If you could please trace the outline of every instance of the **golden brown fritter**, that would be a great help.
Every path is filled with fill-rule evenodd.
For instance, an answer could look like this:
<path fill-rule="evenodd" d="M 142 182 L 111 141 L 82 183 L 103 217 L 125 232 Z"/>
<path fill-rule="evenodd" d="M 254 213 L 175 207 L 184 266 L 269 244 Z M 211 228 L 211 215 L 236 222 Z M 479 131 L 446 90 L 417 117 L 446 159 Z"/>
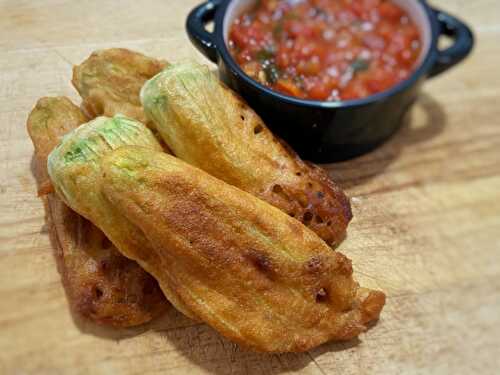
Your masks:
<path fill-rule="evenodd" d="M 333 251 L 314 232 L 276 208 L 259 199 L 169 155 L 138 147 L 123 147 L 105 156 L 101 163 L 102 172 L 100 186 L 113 206 L 143 232 L 154 247 L 149 249 L 125 248 L 125 255 L 136 260 L 158 280 L 163 289 L 174 295 L 193 313 L 228 338 L 258 351 L 275 352 L 299 352 L 308 350 L 330 340 L 344 340 L 352 338 L 364 331 L 367 323 L 378 318 L 385 302 L 385 296 L 382 292 L 363 289 L 353 280 L 351 263 L 344 255 Z"/>
<path fill-rule="evenodd" d="M 117 115 L 112 118 L 104 117 L 99 117 L 88 123 L 84 124 L 67 134 L 56 148 L 49 154 L 47 166 L 50 178 L 59 197 L 72 209 L 96 225 L 116 247 L 122 254 L 135 253 L 144 254 L 146 261 L 153 261 L 152 256 L 151 245 L 139 228 L 138 228 L 112 207 L 102 193 L 97 182 L 101 174 L 100 161 L 107 154 L 118 148 L 128 145 L 142 146 L 162 154 L 163 150 L 151 131 L 141 123 L 121 115 Z M 169 293 L 167 289 L 162 289 L 171 303 L 187 316 L 193 316 L 188 309 L 184 309 L 182 303 L 177 302 L 175 295 Z M 142 259 L 137 259 L 142 266 Z"/>
<path fill-rule="evenodd" d="M 111 243 L 97 227 L 73 211 L 54 194 L 50 193 L 43 196 L 51 241 L 55 248 L 58 265 L 72 310 L 78 314 L 97 323 L 121 327 L 135 326 L 149 321 L 164 312 L 168 304 L 155 279 L 148 274 L 135 262 L 123 256 Z M 51 186 L 47 171 L 47 156 L 57 145 L 63 136 L 87 121 L 81 110 L 65 97 L 47 97 L 39 100 L 29 116 L 27 127 L 35 148 L 35 172 L 38 184 L 45 192 Z"/>
<path fill-rule="evenodd" d="M 153 121 L 164 140 L 176 156 L 222 180 L 262 199 L 301 221 L 332 246 L 338 243 L 344 238 L 346 228 L 352 217 L 349 201 L 340 188 L 334 184 L 323 169 L 304 162 L 292 151 L 276 139 L 253 110 L 233 92 L 224 86 L 205 66 L 194 63 L 172 64 L 145 84 L 140 95 L 146 115 Z"/>
<path fill-rule="evenodd" d="M 166 65 L 165 61 L 157 60 L 136 52 L 119 48 L 113 48 L 94 52 L 80 65 L 74 67 L 72 83 L 83 99 L 82 107 L 85 113 L 91 118 L 102 115 L 111 117 L 117 114 L 123 114 L 146 124 L 147 120 L 144 114 L 139 98 L 140 89 L 146 81 L 161 71 Z"/>

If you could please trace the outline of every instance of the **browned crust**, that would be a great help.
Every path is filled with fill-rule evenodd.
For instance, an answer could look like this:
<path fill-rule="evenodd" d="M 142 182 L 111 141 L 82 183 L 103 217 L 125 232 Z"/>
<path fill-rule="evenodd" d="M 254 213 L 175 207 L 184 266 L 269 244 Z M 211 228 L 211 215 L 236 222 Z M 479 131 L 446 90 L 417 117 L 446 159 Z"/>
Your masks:
<path fill-rule="evenodd" d="M 293 184 L 274 184 L 272 189 L 267 189 L 259 197 L 288 213 L 291 216 L 299 220 L 317 234 L 331 246 L 336 246 L 344 239 L 347 227 L 353 216 L 349 199 L 342 190 L 330 177 L 324 169 L 312 163 L 303 161 L 289 145 L 280 140 L 283 147 L 293 160 L 296 167 L 296 173 L 300 178 L 300 182 Z M 280 186 L 282 192 L 276 194 L 276 186 Z"/>
<path fill-rule="evenodd" d="M 347 226 L 352 217 L 349 199 L 322 168 L 305 162 L 285 144 L 274 136 L 254 110 L 237 94 L 228 88 L 209 72 L 208 67 L 194 64 L 180 64 L 171 66 L 145 86 L 142 99 L 146 105 L 148 115 L 154 120 L 158 130 L 174 154 L 181 159 L 228 183 L 254 195 L 287 213 L 314 231 L 331 246 L 335 246 L 344 239 Z"/>
<path fill-rule="evenodd" d="M 88 120 L 68 98 L 40 98 L 28 119 L 27 128 L 35 148 L 35 175 L 44 204 L 51 241 L 55 251 L 58 267 L 72 310 L 78 314 L 97 323 L 120 327 L 135 326 L 149 321 L 165 311 L 167 303 L 156 281 L 135 262 L 126 258 L 120 254 L 99 229 L 66 206 L 51 190 L 51 186 L 46 167 L 48 155 L 64 135 Z"/>
<path fill-rule="evenodd" d="M 243 181 L 234 180 L 228 181 L 224 178 L 227 174 L 223 167 L 216 166 L 218 172 L 198 166 L 221 179 L 253 194 L 286 212 L 313 230 L 331 246 L 335 246 L 343 240 L 346 229 L 352 217 L 349 199 L 322 168 L 303 162 L 293 150 L 281 141 L 282 145 L 268 150 L 270 160 L 284 157 L 290 159 L 283 171 L 284 176 L 291 173 L 295 174 L 293 179 L 287 177 L 276 180 L 269 175 L 259 179 L 257 184 L 251 185 Z M 83 98 L 83 109 L 91 117 L 102 115 L 112 116 L 118 113 L 134 118 L 144 123 L 148 122 L 139 99 L 139 92 L 146 80 L 151 78 L 167 66 L 166 62 L 154 59 L 127 49 L 114 48 L 94 52 L 81 64 L 74 67 L 72 83 Z M 246 137 L 246 141 L 255 143 L 256 139 L 268 138 L 278 142 L 262 121 L 242 98 L 224 86 L 232 106 L 239 109 L 236 119 L 245 118 L 243 126 L 250 129 L 241 133 L 240 137 Z M 206 156 L 208 163 L 215 154 L 207 151 Z M 259 127 L 260 131 L 257 135 L 253 130 Z M 193 144 L 195 140 L 189 139 Z"/>
<path fill-rule="evenodd" d="M 242 132 L 241 136 L 246 138 L 245 143 L 255 143 L 255 148 L 259 150 L 261 154 L 267 154 L 267 159 L 274 162 L 279 173 L 274 173 L 275 179 L 268 176 L 262 176 L 255 185 L 234 184 L 240 188 L 249 192 L 280 209 L 292 217 L 300 221 L 312 230 L 331 246 L 336 246 L 344 239 L 347 227 L 353 216 L 349 199 L 342 190 L 330 177 L 324 169 L 312 163 L 303 161 L 295 151 L 285 142 L 273 134 L 254 110 L 248 105 L 244 99 L 221 83 L 222 87 L 232 98 L 233 105 L 241 114 L 246 131 Z M 264 147 L 264 143 L 273 147 Z M 260 161 L 256 160 L 256 169 Z M 259 130 L 257 135 L 255 129 Z"/>
<path fill-rule="evenodd" d="M 147 124 L 148 120 L 143 111 L 139 98 L 139 93 L 144 83 L 162 70 L 166 65 L 165 61 L 153 59 L 137 52 L 121 48 L 112 48 L 93 52 L 82 64 L 73 67 L 72 83 L 83 99 L 82 110 L 91 118 L 102 115 L 111 117 L 119 113 Z"/>
<path fill-rule="evenodd" d="M 260 117 L 246 102 L 241 96 L 230 89 L 221 82 L 223 89 L 231 96 L 234 107 L 238 107 L 246 127 L 254 131 L 242 132 L 242 136 L 247 136 L 246 142 L 263 143 L 261 139 L 267 139 L 267 144 L 274 144 L 274 150 L 269 149 L 270 159 L 284 158 L 289 160 L 279 175 L 279 179 L 275 180 L 262 178 L 258 186 L 236 186 L 248 191 L 278 208 L 300 221 L 316 233 L 331 246 L 336 246 L 344 239 L 347 227 L 353 216 L 349 199 L 340 187 L 335 183 L 324 169 L 310 162 L 303 161 L 297 153 L 284 141 L 278 138 L 269 130 Z M 295 174 L 291 179 L 289 174 Z M 257 127 L 260 131 L 255 134 Z"/>
<path fill-rule="evenodd" d="M 339 252 L 334 252 L 315 234 L 300 223 L 270 205 L 191 166 L 168 155 L 137 147 L 123 147 L 106 156 L 102 163 L 103 172 L 100 186 L 114 207 L 143 231 L 153 246 L 153 256 L 147 257 L 135 248 L 127 255 L 133 259 L 143 259 L 142 265 L 158 280 L 161 286 L 175 292 L 182 303 L 195 315 L 235 342 L 258 351 L 273 352 L 298 352 L 305 351 L 330 340 L 345 340 L 355 337 L 366 329 L 367 323 L 377 319 L 385 302 L 384 293 L 360 288 L 352 277 L 352 262 Z"/>

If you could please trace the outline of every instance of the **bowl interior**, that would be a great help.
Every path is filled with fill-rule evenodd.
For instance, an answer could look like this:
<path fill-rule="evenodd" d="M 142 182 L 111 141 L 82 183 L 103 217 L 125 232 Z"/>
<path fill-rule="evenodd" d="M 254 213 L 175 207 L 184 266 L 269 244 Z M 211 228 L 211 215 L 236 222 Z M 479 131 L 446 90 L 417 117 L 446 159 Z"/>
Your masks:
<path fill-rule="evenodd" d="M 414 68 L 417 69 L 421 66 L 430 49 L 432 38 L 431 25 L 425 9 L 420 2 L 413 0 L 391 0 L 397 5 L 404 9 L 418 28 L 419 30 L 422 42 L 422 47 L 420 55 Z M 232 24 L 236 18 L 244 12 L 252 9 L 257 0 L 232 0 L 228 6 L 223 21 L 223 36 L 227 47 L 229 40 L 229 32 Z"/>
<path fill-rule="evenodd" d="M 429 19 L 425 10 L 423 6 L 418 1 L 412 0 L 392 0 L 394 3 L 404 10 L 405 10 L 419 30 L 422 42 L 422 47 L 421 52 L 419 58 L 416 63 L 415 69 L 417 69 L 423 62 L 429 51 L 431 44 L 432 37 L 431 32 L 431 27 Z"/>

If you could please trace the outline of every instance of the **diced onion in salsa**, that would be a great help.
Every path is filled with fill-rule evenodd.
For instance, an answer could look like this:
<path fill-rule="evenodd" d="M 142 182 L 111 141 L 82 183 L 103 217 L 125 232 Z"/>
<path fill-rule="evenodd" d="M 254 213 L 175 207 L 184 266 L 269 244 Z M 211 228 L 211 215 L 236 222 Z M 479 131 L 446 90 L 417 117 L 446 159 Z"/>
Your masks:
<path fill-rule="evenodd" d="M 388 0 L 259 0 L 253 9 L 239 16 L 231 26 L 229 44 L 232 55 L 247 75 L 278 92 L 304 99 L 327 101 L 359 99 L 388 89 L 407 78 L 414 69 L 421 50 L 421 42 L 418 29 L 404 10 Z"/>

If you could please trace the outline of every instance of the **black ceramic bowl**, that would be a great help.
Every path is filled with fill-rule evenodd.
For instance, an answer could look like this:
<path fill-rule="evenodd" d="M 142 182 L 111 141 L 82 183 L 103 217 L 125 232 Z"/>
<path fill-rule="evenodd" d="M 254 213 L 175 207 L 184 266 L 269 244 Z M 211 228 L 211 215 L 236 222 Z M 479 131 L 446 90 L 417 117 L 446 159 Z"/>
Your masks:
<path fill-rule="evenodd" d="M 192 42 L 203 54 L 218 65 L 221 78 L 232 88 L 240 94 L 264 120 L 273 132 L 288 142 L 303 158 L 316 162 L 330 162 L 348 159 L 370 151 L 388 139 L 398 128 L 404 115 L 415 100 L 421 85 L 425 79 L 436 76 L 463 60 L 471 51 L 473 44 L 473 35 L 469 27 L 459 20 L 449 14 L 431 7 L 423 0 L 392 0 L 407 11 L 419 28 L 423 43 L 422 52 L 416 69 L 409 78 L 388 90 L 363 99 L 337 102 L 327 102 L 304 100 L 281 94 L 260 84 L 245 74 L 233 59 L 227 47 L 229 29 L 234 19 L 254 4 L 256 0 L 210 0 L 197 7 L 189 14 L 186 25 L 187 31 Z M 438 39 L 443 35 L 449 36 L 453 41 L 451 46 L 443 50 L 438 50 Z M 214 20 L 214 32 L 208 32 L 205 25 Z"/>

